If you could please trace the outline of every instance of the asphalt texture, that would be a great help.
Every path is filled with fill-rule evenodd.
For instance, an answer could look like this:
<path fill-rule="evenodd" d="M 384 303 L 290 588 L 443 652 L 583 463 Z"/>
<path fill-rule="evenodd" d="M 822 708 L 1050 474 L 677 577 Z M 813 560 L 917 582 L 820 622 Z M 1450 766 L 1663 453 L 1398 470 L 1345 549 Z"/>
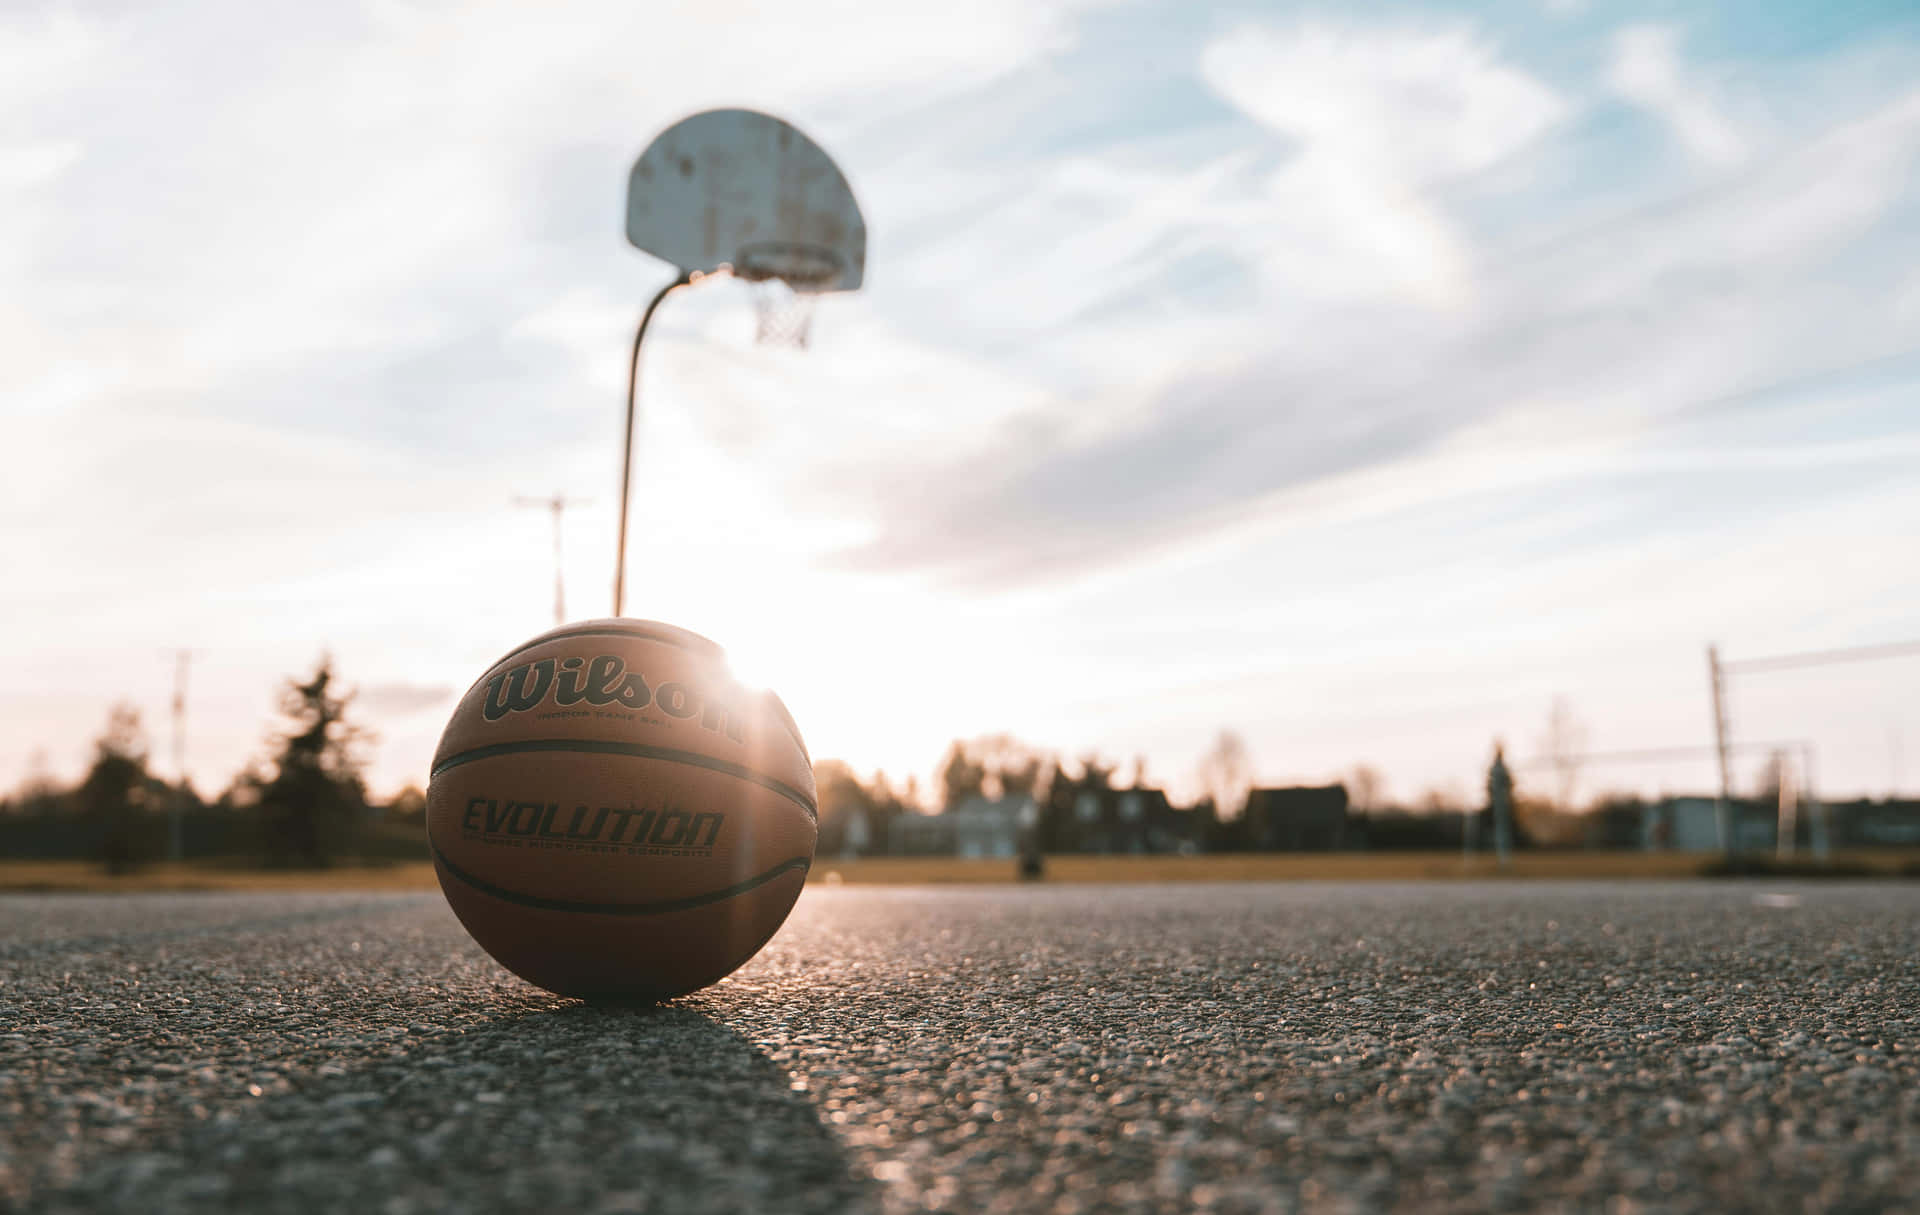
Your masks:
<path fill-rule="evenodd" d="M 779 937 L 730 981 L 660 1008 L 595 1008 L 543 994 L 495 967 L 434 896 L 25 896 L 0 899 L 0 1207 L 30 1211 L 585 1211 L 845 1211 L 1892 1210 L 1920 1208 L 1920 889 L 1913 885 L 1514 884 L 809 889 Z"/>

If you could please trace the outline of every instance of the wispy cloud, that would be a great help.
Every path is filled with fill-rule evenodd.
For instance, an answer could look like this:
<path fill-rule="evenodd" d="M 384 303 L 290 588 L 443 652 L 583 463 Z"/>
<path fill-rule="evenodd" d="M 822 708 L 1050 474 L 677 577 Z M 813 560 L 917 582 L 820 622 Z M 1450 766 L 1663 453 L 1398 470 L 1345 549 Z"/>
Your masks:
<path fill-rule="evenodd" d="M 1903 212 L 1898 184 L 1920 145 L 1913 117 L 1920 94 L 1898 97 L 1771 152 L 1765 167 L 1734 173 L 1615 218 L 1520 242 L 1444 214 L 1441 181 L 1518 155 L 1568 112 L 1551 91 L 1500 65 L 1480 43 L 1456 34 L 1423 41 L 1389 30 L 1377 52 L 1381 69 L 1347 72 L 1329 98 L 1273 105 L 1315 143 L 1352 147 L 1375 181 L 1425 184 L 1438 249 L 1474 271 L 1474 296 L 1440 309 L 1418 293 L 1302 312 L 1317 283 L 1291 279 L 1294 261 L 1275 254 L 1257 224 L 1208 234 L 1261 250 L 1269 329 L 1238 328 L 1239 350 L 1211 349 L 1161 371 L 1147 391 L 1114 385 L 1078 401 L 1051 400 L 998 425 L 996 443 L 943 458 L 939 451 L 883 476 L 878 534 L 846 556 L 856 568 L 926 568 L 968 585 L 1013 585 L 1131 561 L 1276 506 L 1274 495 L 1361 469 L 1395 467 L 1496 416 L 1582 419 L 1585 431 L 1627 428 L 1785 378 L 1908 349 L 1918 338 L 1911 319 L 1889 314 L 1848 255 Z M 1347 67 L 1366 60 L 1364 34 L 1312 32 L 1279 54 L 1267 38 L 1239 32 L 1224 54 L 1294 69 L 1245 77 L 1308 91 L 1313 76 L 1290 58 Z M 1454 83 L 1456 104 L 1426 100 L 1413 85 L 1431 72 Z M 1296 172 L 1317 153 L 1307 150 L 1279 172 Z M 1340 215 L 1366 229 L 1365 211 Z M 1370 263 L 1352 266 L 1363 283 Z"/>
<path fill-rule="evenodd" d="M 1699 81 L 1690 78 L 1680 55 L 1680 33 L 1669 25 L 1636 25 L 1620 31 L 1615 37 L 1608 83 L 1623 97 L 1662 118 L 1691 154 L 1714 166 L 1738 164 L 1746 155 L 1746 141 Z"/>
<path fill-rule="evenodd" d="M 1307 25 L 1285 31 L 1245 27 L 1209 45 L 1200 59 L 1202 76 L 1228 101 L 1276 132 L 1299 143 L 1299 155 L 1278 171 L 1271 185 L 1275 216 L 1302 216 L 1319 227 L 1318 237 L 1339 254 L 1340 271 L 1323 277 L 1350 284 L 1371 272 L 1436 303 L 1452 302 L 1469 290 L 1470 251 L 1431 193 L 1458 177 L 1488 168 L 1528 144 L 1564 115 L 1566 106 L 1551 87 L 1502 57 L 1484 38 L 1466 29 L 1440 31 Z M 1269 246 L 1274 272 L 1292 274 L 1291 258 Z"/>

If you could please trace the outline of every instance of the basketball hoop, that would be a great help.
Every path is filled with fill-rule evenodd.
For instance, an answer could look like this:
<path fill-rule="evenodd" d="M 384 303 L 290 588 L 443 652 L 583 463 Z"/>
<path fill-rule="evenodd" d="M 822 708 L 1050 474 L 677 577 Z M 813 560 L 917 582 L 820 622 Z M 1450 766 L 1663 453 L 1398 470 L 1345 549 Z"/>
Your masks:
<path fill-rule="evenodd" d="M 786 242 L 762 242 L 741 247 L 732 268 L 735 276 L 751 283 L 756 313 L 756 344 L 805 350 L 808 344 L 811 320 L 818 295 L 840 281 L 843 273 L 841 259 L 831 250 L 817 246 Z"/>
<path fill-rule="evenodd" d="M 625 560 L 640 353 L 649 322 L 666 295 L 718 273 L 747 280 L 755 294 L 757 344 L 805 349 L 816 297 L 821 293 L 859 290 L 865 275 L 866 226 L 846 178 L 823 149 L 785 121 L 756 111 L 727 107 L 686 116 L 655 137 L 634 164 L 628 179 L 626 233 L 629 243 L 677 268 L 680 275 L 660 289 L 643 313 L 635 334 L 629 366 L 613 593 L 613 615 L 624 611 Z"/>

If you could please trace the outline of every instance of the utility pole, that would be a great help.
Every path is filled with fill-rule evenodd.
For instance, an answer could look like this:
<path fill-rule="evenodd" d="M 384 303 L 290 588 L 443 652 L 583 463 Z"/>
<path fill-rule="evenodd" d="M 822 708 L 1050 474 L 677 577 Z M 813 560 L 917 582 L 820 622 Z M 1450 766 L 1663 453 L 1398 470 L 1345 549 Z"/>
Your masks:
<path fill-rule="evenodd" d="M 1889 761 L 1889 783 L 1886 796 L 1889 801 L 1899 797 L 1902 785 L 1901 774 L 1901 751 L 1899 729 L 1890 723 L 1886 729 Z"/>
<path fill-rule="evenodd" d="M 1823 862 L 1828 859 L 1830 847 L 1829 825 L 1826 810 L 1817 792 L 1814 749 L 1810 742 L 1802 742 L 1799 747 L 1800 755 L 1799 792 L 1808 822 L 1810 847 L 1815 860 Z"/>
<path fill-rule="evenodd" d="M 1795 775 L 1786 747 L 1774 751 L 1772 760 L 1777 780 L 1776 856 L 1781 859 L 1790 859 L 1795 855 L 1800 798 Z"/>
<path fill-rule="evenodd" d="M 172 758 L 176 787 L 170 800 L 169 823 L 169 859 L 177 863 L 183 859 L 183 817 L 187 786 L 187 777 L 185 765 L 187 688 L 189 668 L 193 654 L 192 649 L 175 650 L 175 680 L 171 707 L 172 727 Z"/>
<path fill-rule="evenodd" d="M 555 570 L 555 625 L 566 623 L 564 600 L 564 571 L 562 537 L 564 511 L 569 506 L 582 506 L 591 504 L 591 499 L 569 499 L 560 493 L 548 498 L 542 498 L 521 496 L 515 499 L 517 505 L 524 507 L 537 507 L 549 510 L 552 515 Z"/>
<path fill-rule="evenodd" d="M 1723 672 L 1716 646 L 1711 644 L 1707 648 L 1716 753 L 1720 784 L 1716 812 L 1718 840 L 1722 852 L 1730 857 L 1733 853 L 1732 811 L 1728 751 L 1728 728 L 1723 685 Z"/>

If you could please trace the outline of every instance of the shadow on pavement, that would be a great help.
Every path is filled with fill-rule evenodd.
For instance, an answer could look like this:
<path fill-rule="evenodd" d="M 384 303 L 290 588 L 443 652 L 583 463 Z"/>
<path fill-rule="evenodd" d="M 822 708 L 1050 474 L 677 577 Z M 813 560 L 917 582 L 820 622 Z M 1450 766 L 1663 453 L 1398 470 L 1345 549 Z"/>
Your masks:
<path fill-rule="evenodd" d="M 213 1096 L 111 1152 L 89 1153 L 63 1185 L 35 1194 L 30 1210 L 350 1211 L 392 1215 L 441 1210 L 560 1210 L 594 1212 L 858 1211 L 876 1206 L 872 1182 L 856 1176 L 841 1145 L 788 1075 L 751 1042 L 699 1009 L 675 1005 L 627 1008 L 524 1002 L 449 1009 L 441 996 L 433 1006 L 386 1010 L 385 1027 L 306 1058 L 287 1058 L 228 1100 Z M 454 1030 L 397 1026 L 409 1013 L 446 1022 L 477 1013 L 469 1028 Z"/>

